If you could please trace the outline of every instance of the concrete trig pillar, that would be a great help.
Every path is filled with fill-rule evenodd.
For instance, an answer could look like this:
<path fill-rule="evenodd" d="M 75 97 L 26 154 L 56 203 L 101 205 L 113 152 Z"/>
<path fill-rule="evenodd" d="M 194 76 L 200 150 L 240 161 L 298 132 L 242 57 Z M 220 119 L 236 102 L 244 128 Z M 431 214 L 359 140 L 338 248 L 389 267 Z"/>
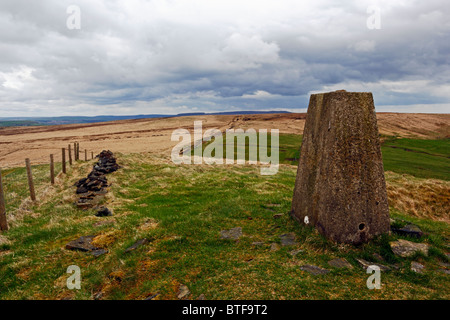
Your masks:
<path fill-rule="evenodd" d="M 367 241 L 377 235 L 388 232 L 390 227 L 389 210 L 375 109 L 372 94 L 365 92 L 348 92 L 342 90 L 338 91 L 311 95 L 303 137 L 292 205 L 291 215 L 302 224 L 314 225 L 322 235 L 334 242 L 359 244 Z"/>

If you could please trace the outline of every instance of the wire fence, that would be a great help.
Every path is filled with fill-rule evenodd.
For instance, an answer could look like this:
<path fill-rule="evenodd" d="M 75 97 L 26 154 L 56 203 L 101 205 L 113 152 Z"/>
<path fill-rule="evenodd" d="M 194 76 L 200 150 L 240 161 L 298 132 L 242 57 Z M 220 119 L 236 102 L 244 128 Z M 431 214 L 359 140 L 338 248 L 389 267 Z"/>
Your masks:
<path fill-rule="evenodd" d="M 35 185 L 43 185 L 48 183 L 54 186 L 58 171 L 62 175 L 67 174 L 67 168 L 83 158 L 85 162 L 94 159 L 94 152 L 90 151 L 90 159 L 88 159 L 88 151 L 86 148 L 82 153 L 78 142 L 74 142 L 73 145 L 69 143 L 68 148 L 61 148 L 61 162 L 55 162 L 55 154 L 49 154 L 49 164 L 41 164 L 33 166 L 29 158 L 24 159 L 25 167 L 3 170 L 0 167 L 0 232 L 8 230 L 7 213 L 11 208 L 18 207 L 23 199 L 29 197 L 33 203 L 37 203 L 39 200 L 36 195 Z M 25 172 L 27 178 L 24 180 Z"/>

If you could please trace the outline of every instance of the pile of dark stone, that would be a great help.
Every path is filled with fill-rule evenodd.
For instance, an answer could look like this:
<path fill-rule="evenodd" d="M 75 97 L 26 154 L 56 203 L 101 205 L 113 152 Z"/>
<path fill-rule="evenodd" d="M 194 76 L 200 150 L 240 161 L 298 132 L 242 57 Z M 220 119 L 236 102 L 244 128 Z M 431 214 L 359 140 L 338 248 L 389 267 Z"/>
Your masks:
<path fill-rule="evenodd" d="M 105 174 L 107 174 L 116 171 L 121 167 L 117 163 L 115 158 L 112 152 L 108 150 L 109 151 L 103 151 L 95 157 L 99 159 L 99 160 L 87 177 L 80 180 L 74 185 L 77 187 L 76 194 L 78 195 L 78 199 L 76 203 L 77 206 L 84 209 L 91 208 L 99 204 L 104 198 L 107 192 L 108 182 Z"/>

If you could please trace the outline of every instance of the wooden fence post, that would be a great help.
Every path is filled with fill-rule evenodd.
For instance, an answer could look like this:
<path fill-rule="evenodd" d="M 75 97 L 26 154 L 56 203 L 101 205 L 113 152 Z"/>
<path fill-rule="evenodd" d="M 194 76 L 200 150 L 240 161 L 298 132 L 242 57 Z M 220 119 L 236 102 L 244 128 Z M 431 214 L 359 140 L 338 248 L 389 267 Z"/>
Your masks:
<path fill-rule="evenodd" d="M 0 169 L 0 229 L 1 231 L 5 231 L 8 230 L 8 226 L 6 218 L 6 205 L 4 195 L 3 184 L 2 180 L 1 167 Z"/>
<path fill-rule="evenodd" d="M 50 172 L 51 184 L 53 185 L 55 184 L 55 180 L 54 165 L 54 156 L 52 153 L 50 156 Z"/>
<path fill-rule="evenodd" d="M 66 173 L 66 161 L 65 152 L 65 148 L 62 148 L 62 171 L 65 175 Z"/>
<path fill-rule="evenodd" d="M 94 159 L 94 154 L 95 153 L 91 152 L 91 160 Z"/>
<path fill-rule="evenodd" d="M 76 156 L 77 162 L 80 158 L 79 155 L 80 149 L 79 148 L 79 144 L 77 141 L 76 148 L 77 148 L 76 152 Z"/>
<path fill-rule="evenodd" d="M 71 144 L 68 145 L 68 149 L 69 163 L 71 167 L 72 165 L 72 155 Z"/>
<path fill-rule="evenodd" d="M 77 147 L 76 149 L 77 144 L 75 141 L 74 146 L 74 161 L 77 161 Z"/>
<path fill-rule="evenodd" d="M 36 201 L 36 198 L 34 185 L 32 173 L 31 168 L 30 159 L 28 158 L 25 159 L 28 179 L 29 188 L 30 192 L 30 197 L 32 201 Z"/>
<path fill-rule="evenodd" d="M 89 160 L 87 158 L 87 151 L 85 148 L 85 161 Z"/>

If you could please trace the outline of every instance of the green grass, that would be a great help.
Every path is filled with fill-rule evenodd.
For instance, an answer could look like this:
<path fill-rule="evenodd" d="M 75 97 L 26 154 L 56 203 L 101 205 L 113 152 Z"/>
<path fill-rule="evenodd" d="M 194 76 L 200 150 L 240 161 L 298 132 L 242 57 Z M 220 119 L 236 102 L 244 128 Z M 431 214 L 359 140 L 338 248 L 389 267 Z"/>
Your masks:
<path fill-rule="evenodd" d="M 428 140 L 389 137 L 381 146 L 384 168 L 387 171 L 391 171 L 403 174 L 407 174 L 422 178 L 432 178 L 450 181 L 450 139 Z M 286 164 L 298 165 L 302 136 L 291 134 L 279 134 L 279 163 Z M 224 157 L 237 159 L 238 149 L 237 143 L 235 141 L 234 155 L 226 155 L 226 147 L 225 138 L 223 138 L 223 153 Z M 245 146 L 245 158 L 247 162 L 249 158 L 249 143 L 247 138 Z M 215 140 L 202 144 L 203 150 Z M 270 155 L 270 150 L 271 142 L 269 133 L 268 150 Z M 259 161 L 259 145 L 257 149 Z M 194 149 L 191 153 L 194 154 Z"/>
<path fill-rule="evenodd" d="M 103 299 L 142 299 L 159 292 L 158 299 L 176 299 L 179 284 L 186 284 L 191 292 L 190 298 L 195 299 L 202 293 L 209 299 L 449 299 L 448 276 L 438 271 L 439 263 L 449 261 L 445 254 L 448 247 L 449 229 L 446 223 L 410 217 L 400 212 L 392 211 L 392 218 L 414 222 L 428 234 L 421 240 L 433 246 L 429 257 L 417 256 L 413 258 L 427 266 L 424 275 L 412 274 L 409 269 L 412 258 L 405 259 L 394 256 L 389 248 L 389 242 L 398 238 L 394 235 L 383 236 L 368 244 L 357 247 L 330 243 L 313 229 L 301 227 L 289 216 L 296 171 L 296 166 L 282 165 L 276 176 L 260 176 L 258 166 L 242 166 L 174 165 L 168 160 L 146 155 L 119 155 L 117 160 L 124 168 L 108 176 L 112 186 L 107 198 L 108 206 L 114 210 L 114 217 L 96 218 L 93 210 L 79 210 L 74 207 L 74 182 L 87 174 L 93 163 L 79 163 L 60 184 L 56 185 L 52 193 L 38 203 L 29 207 L 30 213 L 3 235 L 10 241 L 0 249 L 7 252 L 0 255 L 0 299 L 92 299 L 94 294 L 103 291 Z M 108 253 L 97 258 L 86 253 L 64 250 L 65 243 L 80 236 L 106 234 L 114 239 L 107 247 Z M 387 264 L 395 264 L 399 269 L 382 274 L 382 290 L 370 290 L 366 288 L 367 273 L 356 263 L 356 257 L 375 262 L 374 253 L 381 255 Z M 66 288 L 67 266 L 77 264 L 82 271 L 82 289 L 72 291 Z M 294 231 L 299 244 L 273 252 L 269 249 L 272 243 L 280 243 L 279 235 Z M 242 227 L 244 236 L 238 241 L 220 240 L 220 230 Z M 315 277 L 299 269 L 299 265 L 312 264 L 331 270 L 329 274 Z M 355 267 L 351 270 L 332 269 L 326 262 L 335 257 L 344 257 Z M 137 240 L 146 237 L 151 242 L 130 253 L 123 252 Z M 94 226 L 98 221 L 115 221 L 112 225 Z M 283 145 L 291 143 L 293 151 L 296 137 L 289 137 Z M 288 253 L 295 249 L 303 250 L 294 257 Z M 254 246 L 253 242 L 262 242 L 263 246 Z M 283 214 L 276 220 L 274 214 Z"/>
<path fill-rule="evenodd" d="M 300 148 L 303 136 L 302 135 L 288 134 L 279 134 L 279 163 L 297 165 L 299 160 Z M 238 145 L 238 138 L 234 138 L 234 153 L 230 155 L 226 151 L 227 145 L 226 138 L 224 135 L 222 139 L 223 149 L 223 157 L 225 158 L 237 160 L 238 159 L 244 159 L 249 162 L 250 141 L 248 137 L 245 138 L 245 146 Z M 260 161 L 260 152 L 264 153 L 270 156 L 272 143 L 270 131 L 267 135 L 267 148 L 263 150 L 260 147 L 260 136 L 258 131 L 257 135 L 258 143 L 255 149 L 257 153 L 257 160 Z M 214 142 L 214 137 L 211 141 L 202 143 L 202 154 L 206 147 Z M 195 150 L 191 150 L 191 155 L 194 155 Z M 243 157 L 239 157 L 239 152 L 245 156 Z M 211 155 L 215 156 L 215 152 Z"/>
<path fill-rule="evenodd" d="M 399 173 L 404 173 L 423 178 L 432 178 L 450 181 L 450 139 L 429 140 L 411 139 L 404 139 L 392 138 L 387 140 L 382 144 L 382 149 L 384 168 L 387 171 L 393 171 Z"/>

